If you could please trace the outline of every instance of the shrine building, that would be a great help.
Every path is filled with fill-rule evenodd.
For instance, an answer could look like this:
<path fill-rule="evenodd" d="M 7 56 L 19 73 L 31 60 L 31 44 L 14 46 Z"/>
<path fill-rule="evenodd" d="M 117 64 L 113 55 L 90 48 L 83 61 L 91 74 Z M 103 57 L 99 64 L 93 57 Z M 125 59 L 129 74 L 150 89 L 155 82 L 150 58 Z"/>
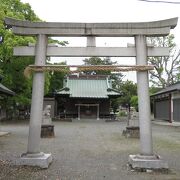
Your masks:
<path fill-rule="evenodd" d="M 61 117 L 69 118 L 86 119 L 93 119 L 106 118 L 109 116 L 111 107 L 111 99 L 116 98 L 121 96 L 120 92 L 112 88 L 112 80 L 106 75 L 69 75 L 71 76 L 67 76 L 64 80 L 64 87 L 55 93 L 56 104 L 56 110 L 55 108 L 56 115 L 58 115 Z"/>

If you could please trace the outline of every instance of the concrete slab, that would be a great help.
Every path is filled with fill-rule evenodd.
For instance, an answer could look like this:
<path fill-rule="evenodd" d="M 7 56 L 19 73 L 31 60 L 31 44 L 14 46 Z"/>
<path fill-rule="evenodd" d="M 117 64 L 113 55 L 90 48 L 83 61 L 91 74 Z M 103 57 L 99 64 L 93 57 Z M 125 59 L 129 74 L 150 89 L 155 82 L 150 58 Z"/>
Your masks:
<path fill-rule="evenodd" d="M 151 156 L 135 155 L 129 155 L 129 162 L 130 166 L 134 169 L 153 169 L 151 170 L 160 169 L 168 169 L 168 165 L 167 162 L 164 161 L 160 156 L 156 155 Z"/>
<path fill-rule="evenodd" d="M 41 153 L 39 154 L 24 154 L 19 158 L 21 159 L 16 160 L 16 163 L 14 164 L 19 165 L 34 166 L 36 166 L 44 169 L 49 167 L 49 166 L 52 161 L 52 155 L 50 154 Z"/>

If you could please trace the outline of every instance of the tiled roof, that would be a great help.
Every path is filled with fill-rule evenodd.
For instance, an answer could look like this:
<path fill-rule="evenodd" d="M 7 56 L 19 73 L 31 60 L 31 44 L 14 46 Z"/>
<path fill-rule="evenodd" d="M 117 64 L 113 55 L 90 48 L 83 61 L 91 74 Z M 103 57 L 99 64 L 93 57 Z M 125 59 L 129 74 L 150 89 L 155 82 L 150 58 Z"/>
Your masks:
<path fill-rule="evenodd" d="M 68 95 L 71 97 L 78 98 L 107 98 L 110 96 L 120 96 L 120 93 L 117 91 L 111 88 L 111 85 L 107 79 L 80 79 L 82 78 L 68 79 L 67 77 L 66 87 L 60 90 L 57 94 Z"/>
<path fill-rule="evenodd" d="M 14 95 L 15 93 L 0 83 L 0 93 L 6 94 L 9 95 Z"/>
<path fill-rule="evenodd" d="M 180 91 L 180 82 L 178 82 L 165 88 L 152 95 L 153 96 L 155 96 L 161 94 L 168 93 L 174 91 Z"/>

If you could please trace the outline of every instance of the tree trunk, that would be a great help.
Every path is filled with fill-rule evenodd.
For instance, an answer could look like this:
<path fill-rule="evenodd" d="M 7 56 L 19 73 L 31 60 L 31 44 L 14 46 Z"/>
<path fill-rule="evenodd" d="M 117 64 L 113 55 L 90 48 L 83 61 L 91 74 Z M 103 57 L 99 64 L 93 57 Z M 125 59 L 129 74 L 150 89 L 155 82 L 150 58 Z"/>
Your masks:
<path fill-rule="evenodd" d="M 130 110 L 131 112 L 130 105 L 131 104 L 128 104 L 128 108 L 127 121 L 127 126 L 131 125 L 130 124 L 131 114 Z"/>

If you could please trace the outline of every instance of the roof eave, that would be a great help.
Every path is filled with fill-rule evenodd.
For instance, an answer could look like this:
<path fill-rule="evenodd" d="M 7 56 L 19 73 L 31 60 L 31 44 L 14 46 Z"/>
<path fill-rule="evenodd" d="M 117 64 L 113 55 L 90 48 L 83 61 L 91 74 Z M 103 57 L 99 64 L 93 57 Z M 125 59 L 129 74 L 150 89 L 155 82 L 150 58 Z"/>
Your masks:
<path fill-rule="evenodd" d="M 15 94 L 16 93 L 12 91 L 3 85 L 1 84 L 0 90 L 0 94 L 6 94 L 4 95 L 14 96 Z"/>
<path fill-rule="evenodd" d="M 176 88 L 176 89 L 169 90 L 157 93 L 156 93 L 152 95 L 149 96 L 152 97 L 160 95 L 167 93 L 175 92 L 176 91 L 180 91 L 180 89 Z"/>

